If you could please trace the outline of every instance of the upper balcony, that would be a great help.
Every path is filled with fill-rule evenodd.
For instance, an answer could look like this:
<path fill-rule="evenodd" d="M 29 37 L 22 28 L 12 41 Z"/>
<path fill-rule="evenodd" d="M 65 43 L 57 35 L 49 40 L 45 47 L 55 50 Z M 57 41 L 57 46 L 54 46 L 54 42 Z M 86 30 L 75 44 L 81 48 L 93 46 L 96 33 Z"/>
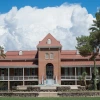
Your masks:
<path fill-rule="evenodd" d="M 38 81 L 38 76 L 23 76 L 25 77 L 21 76 L 0 76 L 0 81 Z"/>

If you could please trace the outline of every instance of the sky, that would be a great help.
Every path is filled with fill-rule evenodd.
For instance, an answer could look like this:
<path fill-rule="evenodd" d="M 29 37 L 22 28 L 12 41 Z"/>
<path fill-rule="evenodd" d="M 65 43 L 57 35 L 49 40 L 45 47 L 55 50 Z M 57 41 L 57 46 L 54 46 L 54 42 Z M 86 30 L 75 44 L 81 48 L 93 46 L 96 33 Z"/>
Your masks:
<path fill-rule="evenodd" d="M 96 11 L 100 8 L 100 4 L 99 0 L 0 0 L 0 45 L 2 45 L 5 49 L 6 51 L 11 50 L 31 50 L 36 49 L 36 47 L 39 41 L 43 39 L 48 33 L 50 33 L 62 43 L 63 49 L 71 50 L 75 49 L 75 47 L 77 44 L 76 37 L 83 35 L 89 35 L 89 27 L 91 27 L 93 20 L 94 18 L 95 20 L 95 15 Z"/>

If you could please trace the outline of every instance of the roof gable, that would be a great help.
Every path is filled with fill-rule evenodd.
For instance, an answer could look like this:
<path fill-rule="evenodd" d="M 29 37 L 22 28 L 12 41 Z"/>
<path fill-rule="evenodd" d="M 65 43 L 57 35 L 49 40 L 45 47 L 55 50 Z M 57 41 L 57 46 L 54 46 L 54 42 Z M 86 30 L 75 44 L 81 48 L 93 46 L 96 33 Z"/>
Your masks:
<path fill-rule="evenodd" d="M 41 40 L 37 46 L 37 48 L 44 48 L 53 47 L 51 48 L 60 47 L 61 49 L 62 45 L 60 43 L 60 41 L 58 41 L 49 33 L 42 41 Z"/>

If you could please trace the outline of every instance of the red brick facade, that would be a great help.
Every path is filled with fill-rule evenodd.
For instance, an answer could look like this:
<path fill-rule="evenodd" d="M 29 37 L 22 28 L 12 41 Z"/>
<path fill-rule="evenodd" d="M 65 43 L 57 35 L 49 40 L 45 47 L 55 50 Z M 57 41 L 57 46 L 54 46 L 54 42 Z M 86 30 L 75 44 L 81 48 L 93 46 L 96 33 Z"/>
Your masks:
<path fill-rule="evenodd" d="M 9 89 L 16 84 L 19 85 L 19 84 L 24 85 L 32 84 L 30 85 L 39 84 L 45 84 L 45 82 L 48 78 L 49 76 L 52 80 L 57 81 L 53 84 L 64 84 L 69 85 L 74 84 L 72 85 L 79 84 L 79 80 L 78 79 L 79 75 L 82 75 L 82 72 L 85 70 L 87 73 L 87 83 L 90 79 L 91 80 L 92 71 L 93 71 L 94 62 L 89 59 L 91 55 L 87 57 L 83 57 L 76 51 L 78 50 L 62 50 L 62 46 L 59 41 L 58 41 L 50 34 L 48 34 L 42 41 L 41 40 L 37 46 L 37 50 L 29 51 L 7 51 L 6 53 L 6 57 L 5 59 L 1 58 L 0 61 L 0 80 L 5 82 L 7 85 L 8 89 Z M 100 56 L 98 55 L 96 59 L 96 68 L 97 66 L 100 73 Z M 15 82 L 17 83 L 14 83 Z"/>

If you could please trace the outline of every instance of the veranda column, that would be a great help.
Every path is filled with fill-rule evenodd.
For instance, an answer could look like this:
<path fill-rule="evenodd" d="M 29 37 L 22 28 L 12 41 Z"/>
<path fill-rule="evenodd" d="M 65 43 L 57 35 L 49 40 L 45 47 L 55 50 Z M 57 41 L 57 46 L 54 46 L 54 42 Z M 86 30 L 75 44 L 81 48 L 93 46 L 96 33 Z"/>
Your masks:
<path fill-rule="evenodd" d="M 75 68 L 75 85 L 77 85 L 77 81 L 76 70 L 76 66 Z"/>
<path fill-rule="evenodd" d="M 9 67 L 8 69 L 8 82 L 9 80 Z"/>
<path fill-rule="evenodd" d="M 58 83 L 57 80 L 57 75 L 56 78 L 56 85 Z"/>
<path fill-rule="evenodd" d="M 8 69 L 8 92 L 10 90 L 10 86 L 9 75 L 9 67 Z"/>
<path fill-rule="evenodd" d="M 90 66 L 90 80 L 92 76 L 91 68 Z"/>
<path fill-rule="evenodd" d="M 24 66 L 23 68 L 23 87 L 24 85 Z"/>

